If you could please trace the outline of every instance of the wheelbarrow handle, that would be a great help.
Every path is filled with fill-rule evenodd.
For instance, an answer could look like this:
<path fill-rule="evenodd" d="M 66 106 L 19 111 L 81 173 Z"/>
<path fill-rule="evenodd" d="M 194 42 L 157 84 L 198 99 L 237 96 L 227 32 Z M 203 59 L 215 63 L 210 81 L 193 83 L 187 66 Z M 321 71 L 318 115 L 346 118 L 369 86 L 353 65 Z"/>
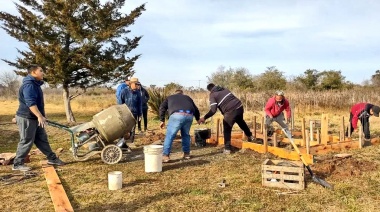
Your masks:
<path fill-rule="evenodd" d="M 69 129 L 69 127 L 55 122 L 48 120 L 47 121 L 48 125 L 59 128 Z"/>

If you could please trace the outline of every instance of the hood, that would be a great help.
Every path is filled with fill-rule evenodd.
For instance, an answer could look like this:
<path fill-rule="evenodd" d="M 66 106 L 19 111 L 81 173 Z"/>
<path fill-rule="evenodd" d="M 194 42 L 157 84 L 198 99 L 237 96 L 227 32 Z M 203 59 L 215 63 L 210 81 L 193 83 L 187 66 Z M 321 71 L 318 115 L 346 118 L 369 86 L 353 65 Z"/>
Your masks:
<path fill-rule="evenodd" d="M 211 89 L 211 92 L 216 92 L 224 90 L 224 88 L 218 85 L 215 85 L 217 86 L 213 86 L 215 87 Z"/>
<path fill-rule="evenodd" d="M 45 82 L 41 80 L 41 81 L 36 80 L 33 76 L 29 75 L 27 75 L 23 80 L 23 84 L 29 84 L 34 83 L 39 86 L 43 85 L 44 83 Z"/>

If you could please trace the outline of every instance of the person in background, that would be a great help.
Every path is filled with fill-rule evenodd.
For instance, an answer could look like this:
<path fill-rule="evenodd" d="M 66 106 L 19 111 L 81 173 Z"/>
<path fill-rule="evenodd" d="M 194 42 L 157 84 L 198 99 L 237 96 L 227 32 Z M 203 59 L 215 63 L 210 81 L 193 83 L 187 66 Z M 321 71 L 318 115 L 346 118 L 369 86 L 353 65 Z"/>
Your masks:
<path fill-rule="evenodd" d="M 16 113 L 16 120 L 19 130 L 20 137 L 12 170 L 27 171 L 31 170 L 31 168 L 24 165 L 25 159 L 30 151 L 34 143 L 37 147 L 48 159 L 47 164 L 61 166 L 66 164 L 59 159 L 55 153 L 51 149 L 45 129 L 47 122 L 45 114 L 43 92 L 41 88 L 43 84 L 43 69 L 38 65 L 31 65 L 27 68 L 28 74 L 23 80 L 23 82 L 19 90 L 18 101 L 19 99 L 19 107 Z"/>
<path fill-rule="evenodd" d="M 370 140 L 369 117 L 372 116 L 379 117 L 380 107 L 369 103 L 357 103 L 351 107 L 350 115 L 350 119 L 351 131 L 350 129 L 351 135 L 356 128 L 357 130 L 357 124 L 358 120 L 360 120 L 363 128 L 364 136 L 366 142 L 370 141 Z M 348 135 L 348 130 L 347 128 L 346 135 L 347 137 Z"/>
<path fill-rule="evenodd" d="M 142 99 L 142 118 L 140 118 L 138 122 L 138 129 L 140 133 L 142 132 L 141 121 L 143 118 L 144 124 L 144 132 L 148 131 L 147 130 L 148 121 L 147 117 L 148 111 L 148 102 L 150 98 L 148 91 L 141 85 L 140 88 L 141 95 Z"/>
<path fill-rule="evenodd" d="M 170 155 L 171 151 L 172 143 L 179 129 L 181 133 L 182 143 L 183 159 L 190 159 L 190 145 L 191 141 L 189 132 L 193 121 L 193 116 L 199 123 L 200 114 L 198 109 L 193 100 L 188 96 L 183 94 L 183 90 L 176 90 L 174 94 L 168 97 L 164 100 L 160 106 L 159 110 L 160 124 L 160 128 L 165 128 L 165 117 L 166 111 L 168 111 L 169 117 L 163 149 L 163 162 L 166 163 L 170 161 Z"/>
<path fill-rule="evenodd" d="M 289 102 L 285 97 L 283 91 L 276 91 L 274 96 L 270 98 L 267 102 L 264 110 L 266 115 L 265 126 L 267 130 L 267 136 L 271 137 L 274 132 L 274 128 L 271 126 L 274 121 L 278 123 L 287 133 L 290 133 L 289 129 L 287 124 L 289 124 L 291 119 L 291 110 Z M 283 121 L 285 120 L 283 112 L 285 110 L 286 112 L 286 123 Z"/>
<path fill-rule="evenodd" d="M 119 85 L 116 90 L 116 94 L 117 104 L 122 104 L 121 101 L 121 91 L 125 88 L 129 87 L 130 77 L 128 77 L 130 76 L 126 77 L 124 82 Z"/>
<path fill-rule="evenodd" d="M 207 90 L 210 91 L 210 109 L 208 113 L 203 117 L 200 120 L 201 123 L 205 122 L 205 120 L 209 118 L 215 114 L 218 108 L 224 116 L 223 121 L 224 143 L 225 147 L 223 152 L 226 154 L 231 154 L 231 135 L 233 126 L 236 122 L 238 125 L 244 132 L 250 142 L 254 141 L 256 139 L 252 135 L 252 133 L 246 123 L 243 117 L 244 111 L 242 103 L 236 96 L 232 94 L 230 90 L 211 83 L 207 85 Z"/>
<path fill-rule="evenodd" d="M 125 87 L 121 92 L 120 97 L 121 95 L 121 104 L 126 104 L 131 112 L 136 122 L 141 118 L 142 112 L 142 108 L 141 93 L 139 88 L 141 84 L 140 83 L 138 79 L 139 78 L 132 77 L 129 82 L 129 87 Z M 131 131 L 129 137 L 130 135 L 130 140 L 132 144 L 134 141 L 135 133 L 135 129 L 136 127 L 134 126 Z M 117 145 L 122 148 L 128 148 L 127 144 L 123 141 L 119 141 Z"/>

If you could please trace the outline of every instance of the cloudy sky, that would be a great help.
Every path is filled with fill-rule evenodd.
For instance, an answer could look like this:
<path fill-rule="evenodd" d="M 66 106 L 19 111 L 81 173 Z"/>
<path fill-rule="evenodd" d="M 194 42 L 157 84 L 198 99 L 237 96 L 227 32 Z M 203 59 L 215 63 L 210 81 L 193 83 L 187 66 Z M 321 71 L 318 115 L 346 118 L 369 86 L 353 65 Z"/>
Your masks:
<path fill-rule="evenodd" d="M 311 68 L 321 71 L 330 69 L 341 70 L 348 80 L 358 83 L 370 78 L 380 67 L 380 0 L 216 0 L 128 0 L 123 11 L 128 12 L 132 9 L 146 2 L 146 10 L 131 29 L 131 35 L 144 35 L 139 46 L 132 54 L 142 54 L 141 58 L 136 64 L 137 75 L 144 85 L 161 85 L 171 82 L 176 82 L 186 86 L 206 86 L 207 77 L 221 66 L 236 68 L 245 67 L 253 74 L 260 74 L 269 66 L 275 66 L 287 76 L 296 76 Z M 0 29 L 0 58 L 13 60 L 17 57 L 16 47 L 21 48 L 25 46 L 7 35 L 4 31 Z M 2 0 L 0 10 L 14 13 L 15 9 L 11 1 Z M 0 70 L 13 70 L 1 61 Z"/>

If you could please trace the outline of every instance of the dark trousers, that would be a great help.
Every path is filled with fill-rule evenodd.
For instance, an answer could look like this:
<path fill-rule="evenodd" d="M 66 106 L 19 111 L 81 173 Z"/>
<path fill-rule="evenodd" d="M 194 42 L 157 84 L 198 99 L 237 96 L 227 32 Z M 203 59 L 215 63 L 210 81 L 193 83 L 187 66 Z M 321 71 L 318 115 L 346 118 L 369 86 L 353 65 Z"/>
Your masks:
<path fill-rule="evenodd" d="M 130 139 L 129 139 L 131 142 L 132 144 L 134 142 L 135 134 L 136 125 L 134 125 L 130 132 Z M 137 120 L 138 120 L 138 115 L 137 114 L 133 114 L 134 119 Z"/>
<path fill-rule="evenodd" d="M 147 129 L 147 124 L 148 124 L 147 120 L 147 116 L 148 108 L 143 108 L 142 110 L 142 114 L 143 118 L 142 116 L 144 123 L 144 131 L 148 130 Z M 140 131 L 142 130 L 141 125 L 141 118 L 138 122 L 138 130 Z"/>
<path fill-rule="evenodd" d="M 52 150 L 48 141 L 48 138 L 45 129 L 39 126 L 38 125 L 38 121 L 33 119 L 27 119 L 22 117 L 16 116 L 16 121 L 19 129 L 20 139 L 18 145 L 16 155 L 14 159 L 14 164 L 15 166 L 24 164 L 25 158 L 29 153 L 34 143 L 41 152 L 46 156 L 48 160 L 53 160 L 56 158 L 56 154 Z"/>
<path fill-rule="evenodd" d="M 370 139 L 369 121 L 369 117 L 364 117 L 358 120 L 362 121 L 361 122 L 361 123 L 363 130 L 365 138 L 366 139 Z M 351 134 L 353 133 L 354 129 L 352 123 L 352 116 L 353 116 L 350 112 L 350 120 L 351 130 Z M 348 136 L 348 128 L 346 131 L 346 136 Z"/>
<path fill-rule="evenodd" d="M 243 118 L 244 111 L 243 107 L 241 107 L 231 112 L 226 112 L 224 115 L 223 123 L 224 135 L 224 141 L 225 149 L 230 150 L 231 148 L 231 135 L 232 129 L 234 124 L 237 123 L 240 128 L 244 131 L 245 135 L 249 137 L 253 135 Z"/>

